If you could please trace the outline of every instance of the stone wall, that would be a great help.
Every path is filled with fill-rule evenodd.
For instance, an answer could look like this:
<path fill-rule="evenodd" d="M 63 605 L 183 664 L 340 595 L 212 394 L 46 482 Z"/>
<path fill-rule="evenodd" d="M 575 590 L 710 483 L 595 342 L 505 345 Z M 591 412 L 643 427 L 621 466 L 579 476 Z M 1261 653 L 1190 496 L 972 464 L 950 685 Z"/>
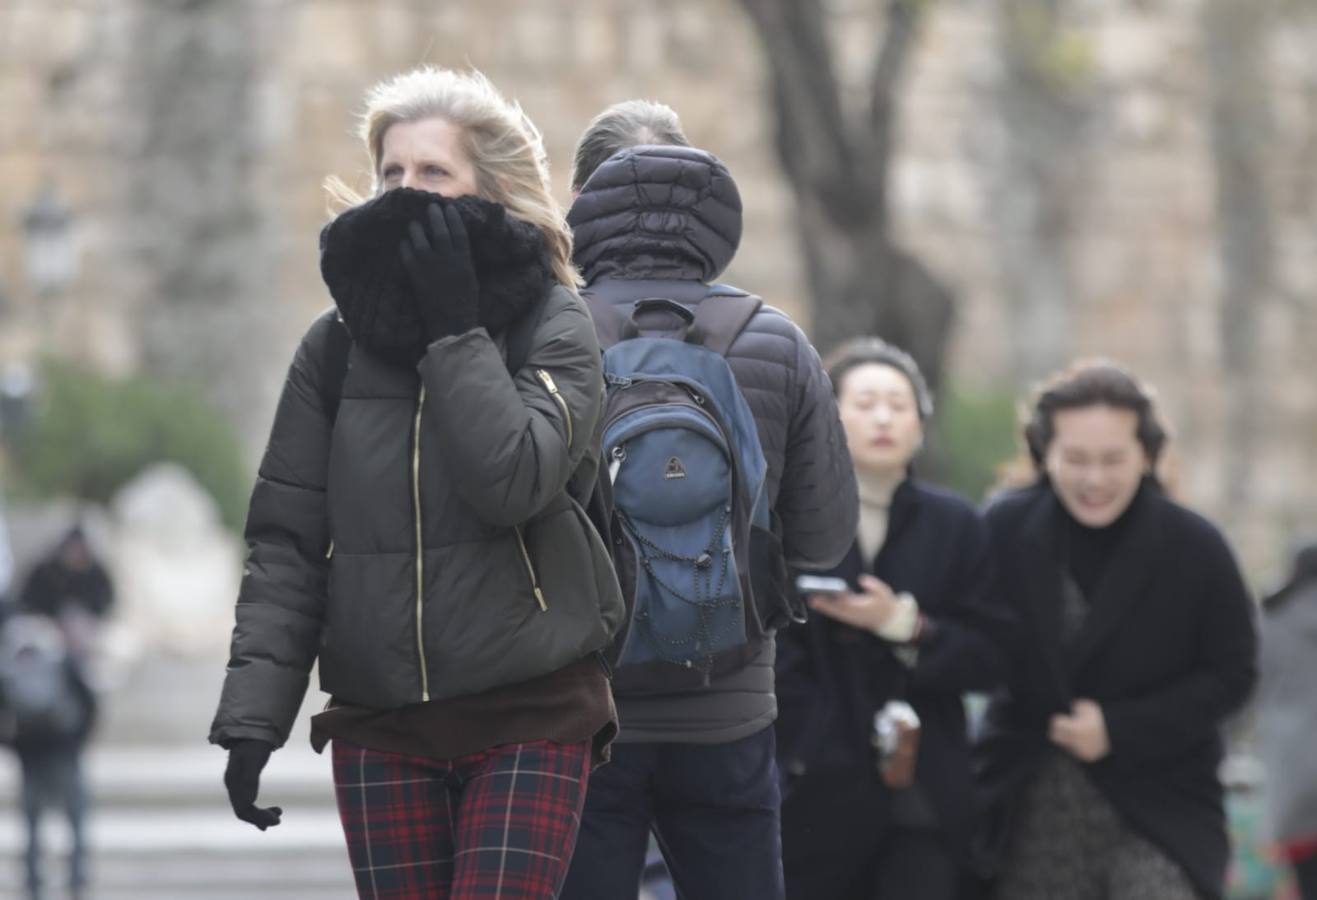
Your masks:
<path fill-rule="evenodd" d="M 32 357 L 48 346 L 106 369 L 203 380 L 242 428 L 254 457 L 262 445 L 283 370 L 305 324 L 328 302 L 317 276 L 315 234 L 326 216 L 325 175 L 366 183 L 352 116 L 373 81 L 418 62 L 478 66 L 522 104 L 545 133 L 559 197 L 566 202 L 571 145 L 590 115 L 619 98 L 650 95 L 678 106 L 693 140 L 726 158 L 741 184 L 747 215 L 743 250 L 728 276 L 796 314 L 807 315 L 791 224 L 791 194 L 774 165 L 758 45 L 735 0 L 561 0 L 440 4 L 402 0 L 0 0 L 0 317 L 0 361 Z M 1272 127 L 1257 149 L 1265 170 L 1274 277 L 1247 308 L 1256 311 L 1256 348 L 1245 395 L 1224 372 L 1222 233 L 1212 135 L 1213 84 L 1205 63 L 1204 0 L 1160 4 L 1071 0 L 1047 40 L 1065 90 L 1040 108 L 1022 104 L 1027 78 L 1008 63 L 1005 0 L 946 0 L 934 5 L 909 69 L 893 182 L 899 236 L 958 291 L 961 312 L 954 343 L 954 378 L 969 383 L 1020 386 L 1076 354 L 1105 353 L 1126 361 L 1157 386 L 1180 444 L 1184 497 L 1224 522 L 1257 572 L 1269 576 L 1289 527 L 1317 524 L 1317 480 L 1309 471 L 1317 444 L 1317 389 L 1305 351 L 1317 343 L 1317 221 L 1311 150 L 1317 140 L 1317 66 L 1310 52 L 1317 26 L 1297 13 L 1266 28 L 1263 79 Z M 81 277 L 63 295 L 40 302 L 24 288 L 18 215 L 47 181 L 75 211 L 84 254 Z M 832 0 L 840 70 L 848 84 L 862 84 L 884 5 L 873 0 Z M 1230 491 L 1231 447 L 1246 446 L 1251 466 L 1243 499 Z"/>

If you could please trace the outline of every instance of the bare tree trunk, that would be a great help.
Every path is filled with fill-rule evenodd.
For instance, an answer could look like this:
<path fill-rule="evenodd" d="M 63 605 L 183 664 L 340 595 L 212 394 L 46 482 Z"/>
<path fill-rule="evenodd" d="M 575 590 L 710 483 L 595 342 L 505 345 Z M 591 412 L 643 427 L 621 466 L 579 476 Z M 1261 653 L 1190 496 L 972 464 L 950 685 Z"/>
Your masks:
<path fill-rule="evenodd" d="M 1004 155 L 992 165 L 988 194 L 997 224 L 993 236 L 1001 266 L 1012 341 L 1012 377 L 1016 384 L 1028 384 L 1061 367 L 1069 359 L 1073 285 L 1067 246 L 1072 236 L 1074 208 L 1085 166 L 1081 149 L 1081 130 L 1088 112 L 1083 96 L 1086 71 L 1057 63 L 1066 35 L 1059 21 L 1063 0 L 1006 0 L 998 5 L 1000 48 L 1004 76 L 990 100 L 999 116 L 979 127 L 1002 128 L 1000 144 Z"/>
<path fill-rule="evenodd" d="M 771 92 L 776 118 L 776 151 L 797 200 L 796 225 L 814 303 L 814 339 L 822 350 L 854 335 L 877 334 L 910 350 L 934 385 L 941 381 L 949 333 L 954 317 L 954 296 L 927 268 L 892 241 L 888 228 L 887 179 L 902 79 L 927 2 L 916 0 L 889 0 L 885 24 L 875 22 L 876 60 L 870 81 L 868 106 L 861 114 L 846 114 L 826 32 L 826 17 L 819 0 L 741 0 L 753 22 L 770 65 Z"/>
<path fill-rule="evenodd" d="M 1271 129 L 1267 91 L 1263 80 L 1265 40 L 1273 9 L 1271 3 L 1243 4 L 1235 0 L 1209 0 L 1204 11 L 1205 44 L 1212 95 L 1211 115 L 1213 155 L 1216 172 L 1221 257 L 1223 273 L 1220 330 L 1227 410 L 1225 479 L 1227 504 L 1237 509 L 1248 501 L 1258 427 L 1259 393 L 1257 366 L 1259 313 L 1274 284 L 1270 202 L 1265 180 L 1266 150 Z"/>
<path fill-rule="evenodd" d="M 256 113 L 260 4 L 250 0 L 135 0 L 124 5 L 141 51 L 133 56 L 125 76 L 125 115 L 119 146 L 124 175 L 116 183 L 115 249 L 146 275 L 136 287 L 145 366 L 155 376 L 199 384 L 241 430 L 253 458 L 259 452 L 279 385 L 262 362 L 272 355 L 271 344 L 280 337 L 277 329 L 257 328 L 278 290 L 274 282 L 276 249 L 267 234 L 274 199 L 260 194 L 256 179 L 262 153 Z"/>

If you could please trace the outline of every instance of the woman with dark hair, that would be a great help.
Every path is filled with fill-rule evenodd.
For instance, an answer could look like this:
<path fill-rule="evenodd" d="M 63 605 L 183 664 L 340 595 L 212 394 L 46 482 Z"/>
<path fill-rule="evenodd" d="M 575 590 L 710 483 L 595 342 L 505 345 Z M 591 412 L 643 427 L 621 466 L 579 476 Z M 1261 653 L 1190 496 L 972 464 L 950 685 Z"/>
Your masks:
<path fill-rule="evenodd" d="M 860 488 L 861 522 L 855 542 L 843 562 L 830 573 L 841 593 L 824 593 L 827 582 L 802 582 L 810 608 L 809 622 L 779 633 L 777 738 L 780 767 L 786 778 L 782 816 L 783 852 L 787 897 L 802 900 L 897 898 L 908 900 L 952 900 L 973 829 L 969 756 L 962 692 L 991 688 L 1006 668 L 1000 642 L 1005 616 L 992 602 L 990 554 L 985 526 L 975 508 L 962 498 L 913 479 L 910 464 L 922 445 L 924 423 L 933 411 L 930 392 L 912 357 L 875 337 L 848 342 L 830 359 L 829 370 Z M 906 738 L 875 748 L 876 729 Z M 917 737 L 909 713 L 911 706 L 919 721 Z"/>
<path fill-rule="evenodd" d="M 1230 549 L 1215 526 L 1166 497 L 1153 473 L 1168 440 L 1148 392 L 1128 373 L 1107 361 L 1081 364 L 1053 379 L 1036 397 L 1023 433 L 1037 480 L 997 498 L 986 512 L 1003 594 L 1022 622 L 1012 649 L 1008 684 L 993 698 L 975 755 L 978 785 L 992 814 L 987 843 L 996 874 L 995 896 L 1009 900 L 1080 898 L 1119 900 L 1175 900 L 1222 896 L 1228 853 L 1222 786 L 1216 773 L 1222 758 L 1221 722 L 1247 699 L 1256 677 L 1256 635 L 1250 598 Z"/>

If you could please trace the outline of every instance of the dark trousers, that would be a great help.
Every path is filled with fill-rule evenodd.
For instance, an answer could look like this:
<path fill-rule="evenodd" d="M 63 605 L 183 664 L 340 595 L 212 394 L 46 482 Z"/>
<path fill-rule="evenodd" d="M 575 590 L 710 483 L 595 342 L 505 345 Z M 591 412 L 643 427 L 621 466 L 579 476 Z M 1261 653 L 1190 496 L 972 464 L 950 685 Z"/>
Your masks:
<path fill-rule="evenodd" d="M 960 868 L 939 832 L 930 829 L 901 827 L 890 816 L 891 799 L 869 772 L 807 775 L 791 781 L 782 808 L 783 860 L 788 900 L 956 900 Z"/>
<path fill-rule="evenodd" d="M 1297 862 L 1292 864 L 1301 900 L 1317 900 L 1317 854 L 1312 854 Z"/>
<path fill-rule="evenodd" d="M 727 744 L 614 744 L 612 762 L 593 773 L 587 792 L 584 815 L 569 873 L 560 897 L 564 900 L 626 900 L 637 897 L 650 830 L 654 831 L 680 900 L 729 900 L 733 898 L 783 900 L 779 811 L 780 802 L 773 728 L 768 727 L 753 735 Z"/>
<path fill-rule="evenodd" d="M 40 840 L 40 823 L 46 809 L 57 809 L 67 817 L 72 837 L 72 849 L 69 861 L 69 880 L 76 897 L 86 884 L 86 846 L 84 825 L 87 797 L 81 769 L 81 743 L 61 742 L 56 744 L 22 748 L 19 752 L 22 774 L 22 800 L 27 833 L 27 844 L 25 852 L 26 885 L 29 898 L 41 897 L 42 879 L 42 850 Z"/>

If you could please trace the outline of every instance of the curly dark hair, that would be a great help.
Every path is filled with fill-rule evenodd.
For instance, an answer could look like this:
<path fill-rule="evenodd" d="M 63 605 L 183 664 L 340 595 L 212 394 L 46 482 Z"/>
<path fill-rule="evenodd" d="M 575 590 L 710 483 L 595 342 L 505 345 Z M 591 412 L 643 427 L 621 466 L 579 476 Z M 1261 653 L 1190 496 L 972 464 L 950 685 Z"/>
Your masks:
<path fill-rule="evenodd" d="M 1099 359 L 1081 361 L 1046 381 L 1036 395 L 1023 429 L 1025 445 L 1036 472 L 1043 473 L 1046 453 L 1055 435 L 1054 416 L 1059 411 L 1100 405 L 1134 412 L 1137 417 L 1136 436 L 1154 469 L 1170 437 L 1157 414 L 1152 394 L 1128 371 L 1111 361 Z"/>

